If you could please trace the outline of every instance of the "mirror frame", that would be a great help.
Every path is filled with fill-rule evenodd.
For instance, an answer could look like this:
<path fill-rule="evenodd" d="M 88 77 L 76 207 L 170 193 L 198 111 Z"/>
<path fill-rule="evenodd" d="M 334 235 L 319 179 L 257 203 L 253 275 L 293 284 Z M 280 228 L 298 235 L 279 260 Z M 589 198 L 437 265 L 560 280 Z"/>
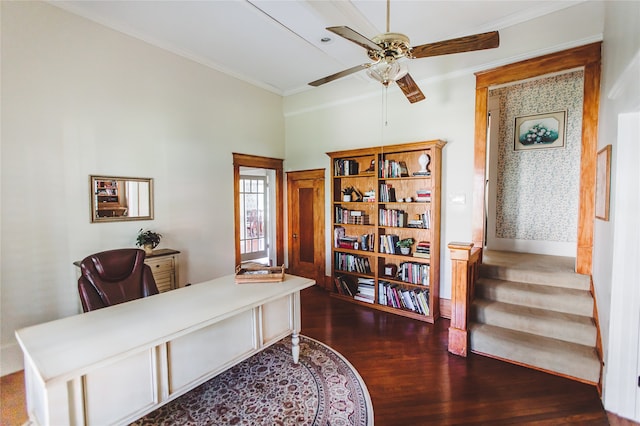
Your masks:
<path fill-rule="evenodd" d="M 90 208 L 91 214 L 91 223 L 115 222 L 122 221 L 129 221 L 150 220 L 154 220 L 154 195 L 153 178 L 129 177 L 116 176 L 90 175 L 89 177 Z M 96 197 L 97 195 L 94 190 L 95 186 L 95 182 L 101 180 L 131 181 L 138 182 L 145 182 L 149 184 L 149 215 L 145 216 L 130 217 L 128 216 L 118 216 L 98 217 L 97 212 L 97 202 Z"/>

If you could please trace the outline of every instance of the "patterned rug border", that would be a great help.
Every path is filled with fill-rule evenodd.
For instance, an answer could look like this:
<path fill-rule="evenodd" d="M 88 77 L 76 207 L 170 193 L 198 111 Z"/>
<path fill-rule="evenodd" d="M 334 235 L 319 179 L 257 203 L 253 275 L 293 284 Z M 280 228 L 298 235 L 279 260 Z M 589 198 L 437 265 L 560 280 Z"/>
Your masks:
<path fill-rule="evenodd" d="M 327 349 L 334 353 L 348 366 L 350 371 L 355 377 L 358 383 L 362 389 L 366 404 L 367 408 L 367 426 L 374 426 L 374 415 L 373 406 L 370 394 L 367 386 L 364 380 L 361 376 L 357 369 L 350 363 L 344 355 L 338 351 L 327 344 L 315 339 L 305 335 L 301 334 L 299 336 L 323 346 Z M 291 336 L 287 337 L 290 341 Z"/>
<path fill-rule="evenodd" d="M 286 425 L 331 426 L 374 426 L 374 410 L 368 387 L 359 372 L 343 354 L 325 343 L 305 335 L 299 334 L 300 357 L 297 365 L 293 364 L 291 334 L 263 347 L 260 351 L 204 382 L 185 394 L 180 395 L 129 425 L 134 426 L 174 426 L 179 424 L 198 426 L 230 425 L 263 426 Z"/>

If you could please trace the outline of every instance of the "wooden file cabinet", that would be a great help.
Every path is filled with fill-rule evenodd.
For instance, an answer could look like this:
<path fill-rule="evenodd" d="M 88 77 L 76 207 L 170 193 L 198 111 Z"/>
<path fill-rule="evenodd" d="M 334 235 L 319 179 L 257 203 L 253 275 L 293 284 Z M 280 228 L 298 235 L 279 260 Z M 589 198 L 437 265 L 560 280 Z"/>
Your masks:
<path fill-rule="evenodd" d="M 170 249 L 160 249 L 154 251 L 153 255 L 147 255 L 145 262 L 151 269 L 159 292 L 163 292 L 175 289 L 179 287 L 178 270 L 178 261 L 180 252 Z"/>

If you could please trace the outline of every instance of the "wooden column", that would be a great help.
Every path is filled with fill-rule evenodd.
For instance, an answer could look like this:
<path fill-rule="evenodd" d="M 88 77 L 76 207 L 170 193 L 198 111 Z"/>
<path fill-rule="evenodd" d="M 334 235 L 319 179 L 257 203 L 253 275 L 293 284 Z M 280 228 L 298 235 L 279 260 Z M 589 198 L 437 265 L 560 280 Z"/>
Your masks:
<path fill-rule="evenodd" d="M 477 266 L 480 258 L 481 248 L 474 248 L 474 243 L 467 243 L 453 242 L 448 245 L 450 250 L 452 275 L 451 314 L 448 349 L 451 353 L 465 357 L 467 356 L 468 348 L 468 320 L 470 305 L 473 298 L 474 285 L 477 278 Z"/>

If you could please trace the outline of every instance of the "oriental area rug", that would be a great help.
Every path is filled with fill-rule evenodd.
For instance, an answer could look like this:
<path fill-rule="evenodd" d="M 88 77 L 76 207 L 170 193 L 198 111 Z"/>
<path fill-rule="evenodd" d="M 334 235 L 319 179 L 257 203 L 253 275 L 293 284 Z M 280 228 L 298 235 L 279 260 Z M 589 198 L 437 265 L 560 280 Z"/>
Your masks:
<path fill-rule="evenodd" d="M 369 393 L 365 384 L 358 373 L 344 357 L 324 344 L 308 337 L 300 336 L 300 359 L 297 365 L 292 361 L 290 336 L 284 339 L 213 378 L 191 391 L 179 397 L 131 424 L 136 426 L 183 425 L 253 425 L 270 426 L 279 425 L 342 426 L 373 426 L 373 409 Z"/>

